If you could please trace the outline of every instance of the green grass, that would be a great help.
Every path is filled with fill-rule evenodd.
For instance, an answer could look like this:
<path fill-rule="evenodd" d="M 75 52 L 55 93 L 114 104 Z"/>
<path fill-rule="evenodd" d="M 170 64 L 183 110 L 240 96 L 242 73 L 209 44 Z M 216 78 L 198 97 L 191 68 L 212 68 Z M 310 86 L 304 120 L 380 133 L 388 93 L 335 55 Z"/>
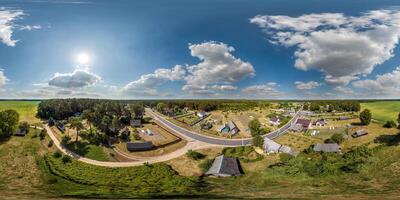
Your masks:
<path fill-rule="evenodd" d="M 48 154 L 43 157 L 39 162 L 41 167 L 45 173 L 45 178 L 48 183 L 50 191 L 61 196 L 82 197 L 111 198 L 141 198 L 173 196 L 192 196 L 199 193 L 199 179 L 195 177 L 184 177 L 180 176 L 169 166 L 165 164 L 156 164 L 125 168 L 110 168 L 95 166 L 73 160 L 65 165 L 60 158 L 55 158 Z"/>
<path fill-rule="evenodd" d="M 367 109 L 371 110 L 373 119 L 374 119 L 381 122 L 385 122 L 389 120 L 396 120 L 398 115 L 400 111 L 400 101 L 375 101 L 377 102 L 373 102 L 361 103 L 361 109 Z"/>
<path fill-rule="evenodd" d="M 35 116 L 37 111 L 37 107 L 40 102 L 41 101 L 0 101 L 0 111 L 2 110 L 13 109 L 17 111 L 19 113 L 20 117 L 20 121 L 26 121 L 30 123 L 38 123 L 39 121 Z"/>
<path fill-rule="evenodd" d="M 85 157 L 96 160 L 101 161 L 108 161 L 110 160 L 105 152 L 104 153 L 103 147 L 95 145 L 88 145 L 88 151 L 85 155 Z"/>

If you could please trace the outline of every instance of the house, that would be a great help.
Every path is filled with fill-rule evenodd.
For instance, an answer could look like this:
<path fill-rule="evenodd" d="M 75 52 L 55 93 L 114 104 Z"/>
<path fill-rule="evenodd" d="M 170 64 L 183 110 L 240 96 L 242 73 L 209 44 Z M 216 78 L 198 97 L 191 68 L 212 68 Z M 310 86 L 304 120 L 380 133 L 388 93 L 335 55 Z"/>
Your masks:
<path fill-rule="evenodd" d="M 300 124 L 294 124 L 290 127 L 290 131 L 291 130 L 295 132 L 299 132 L 303 131 L 303 126 Z"/>
<path fill-rule="evenodd" d="M 319 152 L 334 153 L 340 152 L 341 148 L 337 143 L 333 143 L 323 144 L 317 143 L 319 144 L 314 145 L 313 149 L 315 152 Z"/>
<path fill-rule="evenodd" d="M 302 118 L 301 119 L 297 119 L 296 124 L 300 124 L 303 128 L 303 129 L 307 129 L 310 128 L 311 122 L 311 120 Z"/>
<path fill-rule="evenodd" d="M 16 136 L 24 136 L 28 133 L 26 132 L 28 131 L 19 129 L 13 134 Z"/>
<path fill-rule="evenodd" d="M 197 117 L 202 118 L 203 118 L 207 116 L 207 113 L 203 111 L 200 111 L 196 113 Z"/>
<path fill-rule="evenodd" d="M 288 146 L 284 145 L 282 145 L 266 137 L 264 139 L 264 146 L 263 144 L 264 150 L 267 154 L 272 153 L 285 153 L 293 156 L 297 156 L 298 154 L 298 152 Z"/>
<path fill-rule="evenodd" d="M 57 121 L 56 126 L 61 132 L 65 132 L 65 125 L 63 123 L 59 122 L 58 123 Z"/>
<path fill-rule="evenodd" d="M 327 121 L 324 119 L 320 119 L 316 120 L 313 124 L 315 126 L 321 127 L 327 125 Z"/>
<path fill-rule="evenodd" d="M 222 155 L 215 158 L 213 163 L 209 170 L 205 173 L 206 175 L 211 176 L 222 177 L 233 176 L 237 176 L 241 175 L 241 173 L 239 167 L 239 160 L 238 162 L 237 158 L 229 158 L 223 155 Z"/>
<path fill-rule="evenodd" d="M 368 133 L 365 129 L 361 129 L 359 130 L 358 130 L 352 134 L 352 137 L 355 138 L 363 136 L 368 134 Z"/>
<path fill-rule="evenodd" d="M 218 131 L 221 133 L 229 133 L 230 135 L 234 135 L 239 132 L 239 130 L 236 125 L 233 121 L 229 121 L 229 122 L 218 128 Z"/>
<path fill-rule="evenodd" d="M 135 128 L 138 127 L 142 127 L 142 123 L 140 119 L 132 119 L 130 122 L 131 127 Z"/>
<path fill-rule="evenodd" d="M 154 146 L 153 145 L 151 141 L 146 141 L 144 142 L 127 142 L 126 145 L 128 151 L 144 151 L 153 149 Z"/>
<path fill-rule="evenodd" d="M 201 125 L 201 129 L 208 130 L 210 130 L 211 129 L 213 125 L 209 122 L 205 123 L 202 123 Z"/>
<path fill-rule="evenodd" d="M 272 117 L 269 119 L 269 123 L 273 125 L 279 125 L 281 121 L 280 120 L 278 117 Z"/>

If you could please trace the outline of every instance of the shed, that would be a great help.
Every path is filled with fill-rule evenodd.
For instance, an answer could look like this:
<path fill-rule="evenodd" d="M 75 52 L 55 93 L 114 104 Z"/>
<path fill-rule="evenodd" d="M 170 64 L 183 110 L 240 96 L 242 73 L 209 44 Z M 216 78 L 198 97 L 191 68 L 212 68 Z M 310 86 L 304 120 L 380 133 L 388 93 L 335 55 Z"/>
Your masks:
<path fill-rule="evenodd" d="M 229 158 L 223 155 L 222 155 L 215 158 L 213 163 L 209 170 L 206 173 L 206 175 L 221 177 L 232 176 L 236 176 L 241 175 L 241 173 L 239 167 L 239 160 L 238 162 L 237 158 Z"/>
<path fill-rule="evenodd" d="M 352 137 L 355 138 L 363 136 L 368 134 L 368 133 L 365 129 L 361 129 L 359 130 L 358 130 L 352 134 Z"/>
<path fill-rule="evenodd" d="M 132 119 L 130 122 L 131 127 L 135 128 L 136 127 L 141 127 L 142 125 L 142 123 L 140 119 Z"/>
<path fill-rule="evenodd" d="M 25 136 L 27 134 L 26 130 L 23 130 L 19 129 L 13 134 L 16 136 Z"/>
<path fill-rule="evenodd" d="M 207 114 L 205 113 L 207 112 L 201 111 L 197 112 L 196 115 L 200 118 L 202 118 L 206 117 Z"/>
<path fill-rule="evenodd" d="M 264 139 L 264 143 L 263 148 L 264 146 L 264 151 L 267 153 L 278 153 L 280 148 L 281 148 L 281 146 L 283 145 L 279 144 L 273 140 L 270 139 L 266 137 Z"/>
<path fill-rule="evenodd" d="M 126 145 L 128 151 L 144 151 L 153 149 L 154 146 L 153 145 L 151 141 L 146 141 L 144 142 L 127 142 Z"/>
<path fill-rule="evenodd" d="M 324 152 L 335 153 L 340 152 L 341 148 L 337 143 L 333 143 L 323 144 L 317 143 L 319 144 L 314 145 L 313 150 L 316 152 Z"/>

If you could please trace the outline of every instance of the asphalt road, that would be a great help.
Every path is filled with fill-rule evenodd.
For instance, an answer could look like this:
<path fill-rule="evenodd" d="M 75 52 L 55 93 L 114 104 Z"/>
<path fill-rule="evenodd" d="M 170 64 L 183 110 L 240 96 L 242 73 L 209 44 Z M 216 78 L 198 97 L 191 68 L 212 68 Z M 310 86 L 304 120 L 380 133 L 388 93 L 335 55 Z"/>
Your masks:
<path fill-rule="evenodd" d="M 193 132 L 181 127 L 176 125 L 164 118 L 164 117 L 148 108 L 146 108 L 146 113 L 151 115 L 153 118 L 178 134 L 182 136 L 186 137 L 206 143 L 218 145 L 233 146 L 239 146 L 248 145 L 252 143 L 252 138 L 236 139 L 225 139 L 212 137 Z M 290 127 L 297 119 L 301 110 L 301 108 L 295 115 L 287 124 L 280 128 L 272 132 L 263 135 L 263 137 L 267 137 L 273 139 L 283 134 L 288 131 Z"/>

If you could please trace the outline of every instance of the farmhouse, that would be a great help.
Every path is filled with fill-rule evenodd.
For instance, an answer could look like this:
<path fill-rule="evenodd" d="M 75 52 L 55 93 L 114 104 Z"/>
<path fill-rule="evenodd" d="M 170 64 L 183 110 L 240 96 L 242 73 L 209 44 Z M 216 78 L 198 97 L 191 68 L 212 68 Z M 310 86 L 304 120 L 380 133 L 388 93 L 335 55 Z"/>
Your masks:
<path fill-rule="evenodd" d="M 130 122 L 131 127 L 135 128 L 138 127 L 142 127 L 142 123 L 140 119 L 132 119 Z"/>
<path fill-rule="evenodd" d="M 128 151 L 144 151 L 153 149 L 154 146 L 153 145 L 151 141 L 146 141 L 144 142 L 127 142 L 126 145 Z"/>
<path fill-rule="evenodd" d="M 269 119 L 269 123 L 273 125 L 279 125 L 280 123 L 280 119 L 277 117 L 272 117 Z"/>
<path fill-rule="evenodd" d="M 25 136 L 27 134 L 26 130 L 23 130 L 19 129 L 13 134 L 16 136 Z"/>
<path fill-rule="evenodd" d="M 311 120 L 307 119 L 297 119 L 296 124 L 300 124 L 301 125 L 303 129 L 307 129 L 310 128 L 311 122 Z"/>
<path fill-rule="evenodd" d="M 355 138 L 363 136 L 368 134 L 368 133 L 365 129 L 361 129 L 359 130 L 358 130 L 352 134 L 352 137 Z"/>
<path fill-rule="evenodd" d="M 197 117 L 202 118 L 203 118 L 207 116 L 207 113 L 203 111 L 200 111 L 196 113 Z"/>
<path fill-rule="evenodd" d="M 238 162 L 237 158 L 229 158 L 223 155 L 222 155 L 215 158 L 213 163 L 209 170 L 206 173 L 206 175 L 220 177 L 234 176 L 238 176 L 242 174 L 241 173 L 239 167 L 239 160 Z"/>
<path fill-rule="evenodd" d="M 315 126 L 321 127 L 327 125 L 327 121 L 324 119 L 320 119 L 316 120 L 313 124 Z"/>
<path fill-rule="evenodd" d="M 335 153 L 340 152 L 341 148 L 337 143 L 322 144 L 318 143 L 319 144 L 314 145 L 313 150 L 316 152 L 320 152 Z"/>
<path fill-rule="evenodd" d="M 219 132 L 222 133 L 229 133 L 231 135 L 235 135 L 239 130 L 236 125 L 233 121 L 227 121 L 229 122 L 225 124 L 218 129 Z"/>
<path fill-rule="evenodd" d="M 266 137 L 264 139 L 264 143 L 263 148 L 264 146 L 264 151 L 269 154 L 270 153 L 285 153 L 293 156 L 297 156 L 298 154 L 298 152 L 297 152 L 291 148 L 287 146 L 283 145 L 280 144 Z"/>

